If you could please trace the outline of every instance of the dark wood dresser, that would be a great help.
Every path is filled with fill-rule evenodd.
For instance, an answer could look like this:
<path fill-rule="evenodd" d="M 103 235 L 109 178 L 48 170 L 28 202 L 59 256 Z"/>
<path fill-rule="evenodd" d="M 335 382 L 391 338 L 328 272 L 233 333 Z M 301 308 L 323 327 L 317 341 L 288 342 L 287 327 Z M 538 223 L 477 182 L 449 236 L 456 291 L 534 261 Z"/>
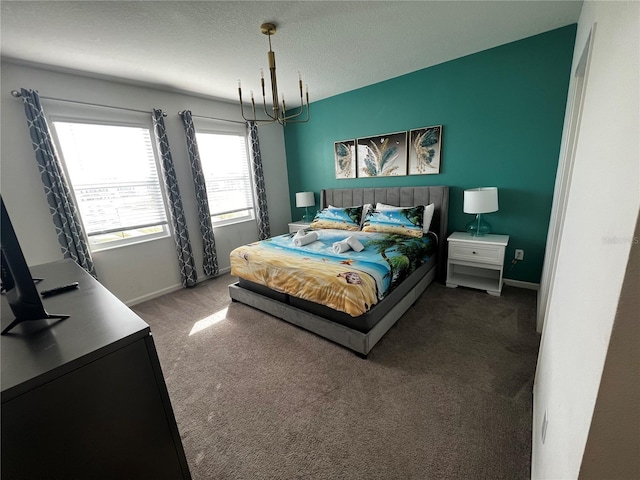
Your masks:
<path fill-rule="evenodd" d="M 45 279 L 37 285 L 38 291 L 77 281 L 80 288 L 43 299 L 47 313 L 71 315 L 63 321 L 47 320 L 22 323 L 1 338 L 1 471 L 3 479 L 191 479 L 190 474 L 166 386 L 149 326 L 98 282 L 72 261 L 66 260 L 30 268 L 32 275 Z M 2 302 L 2 328 L 6 327 L 14 318 L 4 296 Z"/>

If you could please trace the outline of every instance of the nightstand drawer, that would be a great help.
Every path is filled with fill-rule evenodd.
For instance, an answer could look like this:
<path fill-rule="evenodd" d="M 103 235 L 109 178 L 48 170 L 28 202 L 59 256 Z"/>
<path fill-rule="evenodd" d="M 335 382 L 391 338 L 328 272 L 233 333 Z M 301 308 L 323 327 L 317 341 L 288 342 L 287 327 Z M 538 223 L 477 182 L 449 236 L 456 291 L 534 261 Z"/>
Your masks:
<path fill-rule="evenodd" d="M 469 245 L 463 243 L 451 242 L 449 246 L 449 258 L 454 259 L 479 262 L 493 264 L 502 264 L 504 256 L 504 247 L 481 246 Z"/>

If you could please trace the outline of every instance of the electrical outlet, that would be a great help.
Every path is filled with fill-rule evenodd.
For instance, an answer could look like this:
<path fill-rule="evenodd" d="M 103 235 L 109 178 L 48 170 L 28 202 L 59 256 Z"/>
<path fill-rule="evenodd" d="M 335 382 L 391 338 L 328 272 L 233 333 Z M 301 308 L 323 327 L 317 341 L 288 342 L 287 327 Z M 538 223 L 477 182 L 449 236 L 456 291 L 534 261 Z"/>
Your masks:
<path fill-rule="evenodd" d="M 516 249 L 515 252 L 515 260 L 519 260 L 520 261 L 524 259 L 524 250 L 520 249 Z"/>

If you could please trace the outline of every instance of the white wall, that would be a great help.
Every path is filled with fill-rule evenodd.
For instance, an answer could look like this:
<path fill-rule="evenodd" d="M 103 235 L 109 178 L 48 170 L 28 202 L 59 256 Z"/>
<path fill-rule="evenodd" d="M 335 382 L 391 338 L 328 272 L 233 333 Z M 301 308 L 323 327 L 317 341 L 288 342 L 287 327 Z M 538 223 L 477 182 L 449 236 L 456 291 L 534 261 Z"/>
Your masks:
<path fill-rule="evenodd" d="M 584 3 L 579 22 L 573 66 L 574 71 L 593 24 L 596 24 L 591 63 L 589 68 L 574 167 L 566 210 L 566 219 L 560 234 L 559 259 L 544 326 L 534 388 L 532 455 L 532 479 L 570 479 L 578 477 L 595 404 L 634 233 L 634 228 L 640 205 L 639 88 L 640 84 L 639 35 L 640 2 L 590 2 Z M 541 441 L 541 425 L 546 410 L 549 417 L 545 443 Z"/>
<path fill-rule="evenodd" d="M 68 99 L 92 103 L 150 111 L 154 108 L 160 108 L 168 114 L 165 121 L 187 220 L 188 227 L 200 280 L 205 278 L 202 268 L 202 241 L 199 230 L 196 202 L 182 124 L 177 112 L 189 108 L 194 114 L 241 121 L 237 104 L 222 102 L 167 91 L 52 71 L 3 61 L 1 65 L 1 185 L 0 189 L 29 266 L 62 259 L 29 136 L 22 101 L 11 96 L 10 91 L 21 87 L 38 90 L 41 96 Z M 95 253 L 94 258 L 100 281 L 124 302 L 131 304 L 180 287 L 180 277 L 174 243 L 170 237 L 143 243 Z M 272 234 L 285 233 L 291 217 L 283 131 L 279 125 L 259 127 L 259 132 Z M 238 245 L 257 240 L 257 227 L 255 221 L 215 229 L 218 260 L 221 271 L 229 270 L 229 252 Z M 49 102 L 42 100 L 46 114 Z"/>
<path fill-rule="evenodd" d="M 640 479 L 640 323 L 639 319 L 640 307 L 640 249 L 638 241 L 640 237 L 640 216 L 636 222 L 634 242 L 628 264 L 607 354 L 606 361 L 580 470 L 580 480 L 597 480 L 609 478 L 624 479 Z"/>

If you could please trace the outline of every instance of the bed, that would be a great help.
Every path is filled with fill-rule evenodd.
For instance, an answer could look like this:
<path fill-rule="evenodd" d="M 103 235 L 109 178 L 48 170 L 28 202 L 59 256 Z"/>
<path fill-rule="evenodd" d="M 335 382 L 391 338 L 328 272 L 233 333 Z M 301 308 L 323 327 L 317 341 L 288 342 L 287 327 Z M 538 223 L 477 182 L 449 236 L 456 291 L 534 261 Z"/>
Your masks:
<path fill-rule="evenodd" d="M 424 234 L 424 241 L 430 244 L 429 253 L 422 261 L 418 261 L 402 281 L 381 296 L 381 280 L 374 275 L 374 289 L 380 297 L 365 311 L 361 312 L 340 307 L 332 308 L 308 299 L 303 294 L 291 295 L 279 284 L 271 288 L 262 284 L 244 270 L 236 267 L 250 254 L 252 259 L 262 250 L 285 249 L 287 241 L 291 245 L 293 234 L 280 236 L 236 249 L 232 253 L 232 274 L 238 276 L 238 281 L 228 287 L 232 300 L 248 305 L 312 332 L 352 350 L 365 358 L 379 340 L 415 302 L 433 280 L 444 278 L 446 259 L 444 251 L 446 246 L 449 188 L 445 186 L 426 187 L 399 187 L 377 188 L 337 189 L 321 190 L 321 208 L 331 207 L 342 208 L 369 204 L 374 206 L 379 203 L 401 207 L 412 207 L 434 204 L 434 210 L 428 234 Z M 317 230 L 325 245 L 320 240 L 314 243 L 316 250 L 324 248 L 340 234 L 330 230 Z M 362 253 L 347 252 L 343 253 L 347 266 L 352 261 L 360 261 L 359 255 L 373 249 L 367 246 Z M 354 236 L 368 246 L 369 238 L 365 233 L 345 231 L 342 236 Z M 357 281 L 368 279 L 367 270 L 363 268 Z M 298 268 L 296 275 L 305 275 Z M 274 264 L 273 273 L 280 266 Z"/>

